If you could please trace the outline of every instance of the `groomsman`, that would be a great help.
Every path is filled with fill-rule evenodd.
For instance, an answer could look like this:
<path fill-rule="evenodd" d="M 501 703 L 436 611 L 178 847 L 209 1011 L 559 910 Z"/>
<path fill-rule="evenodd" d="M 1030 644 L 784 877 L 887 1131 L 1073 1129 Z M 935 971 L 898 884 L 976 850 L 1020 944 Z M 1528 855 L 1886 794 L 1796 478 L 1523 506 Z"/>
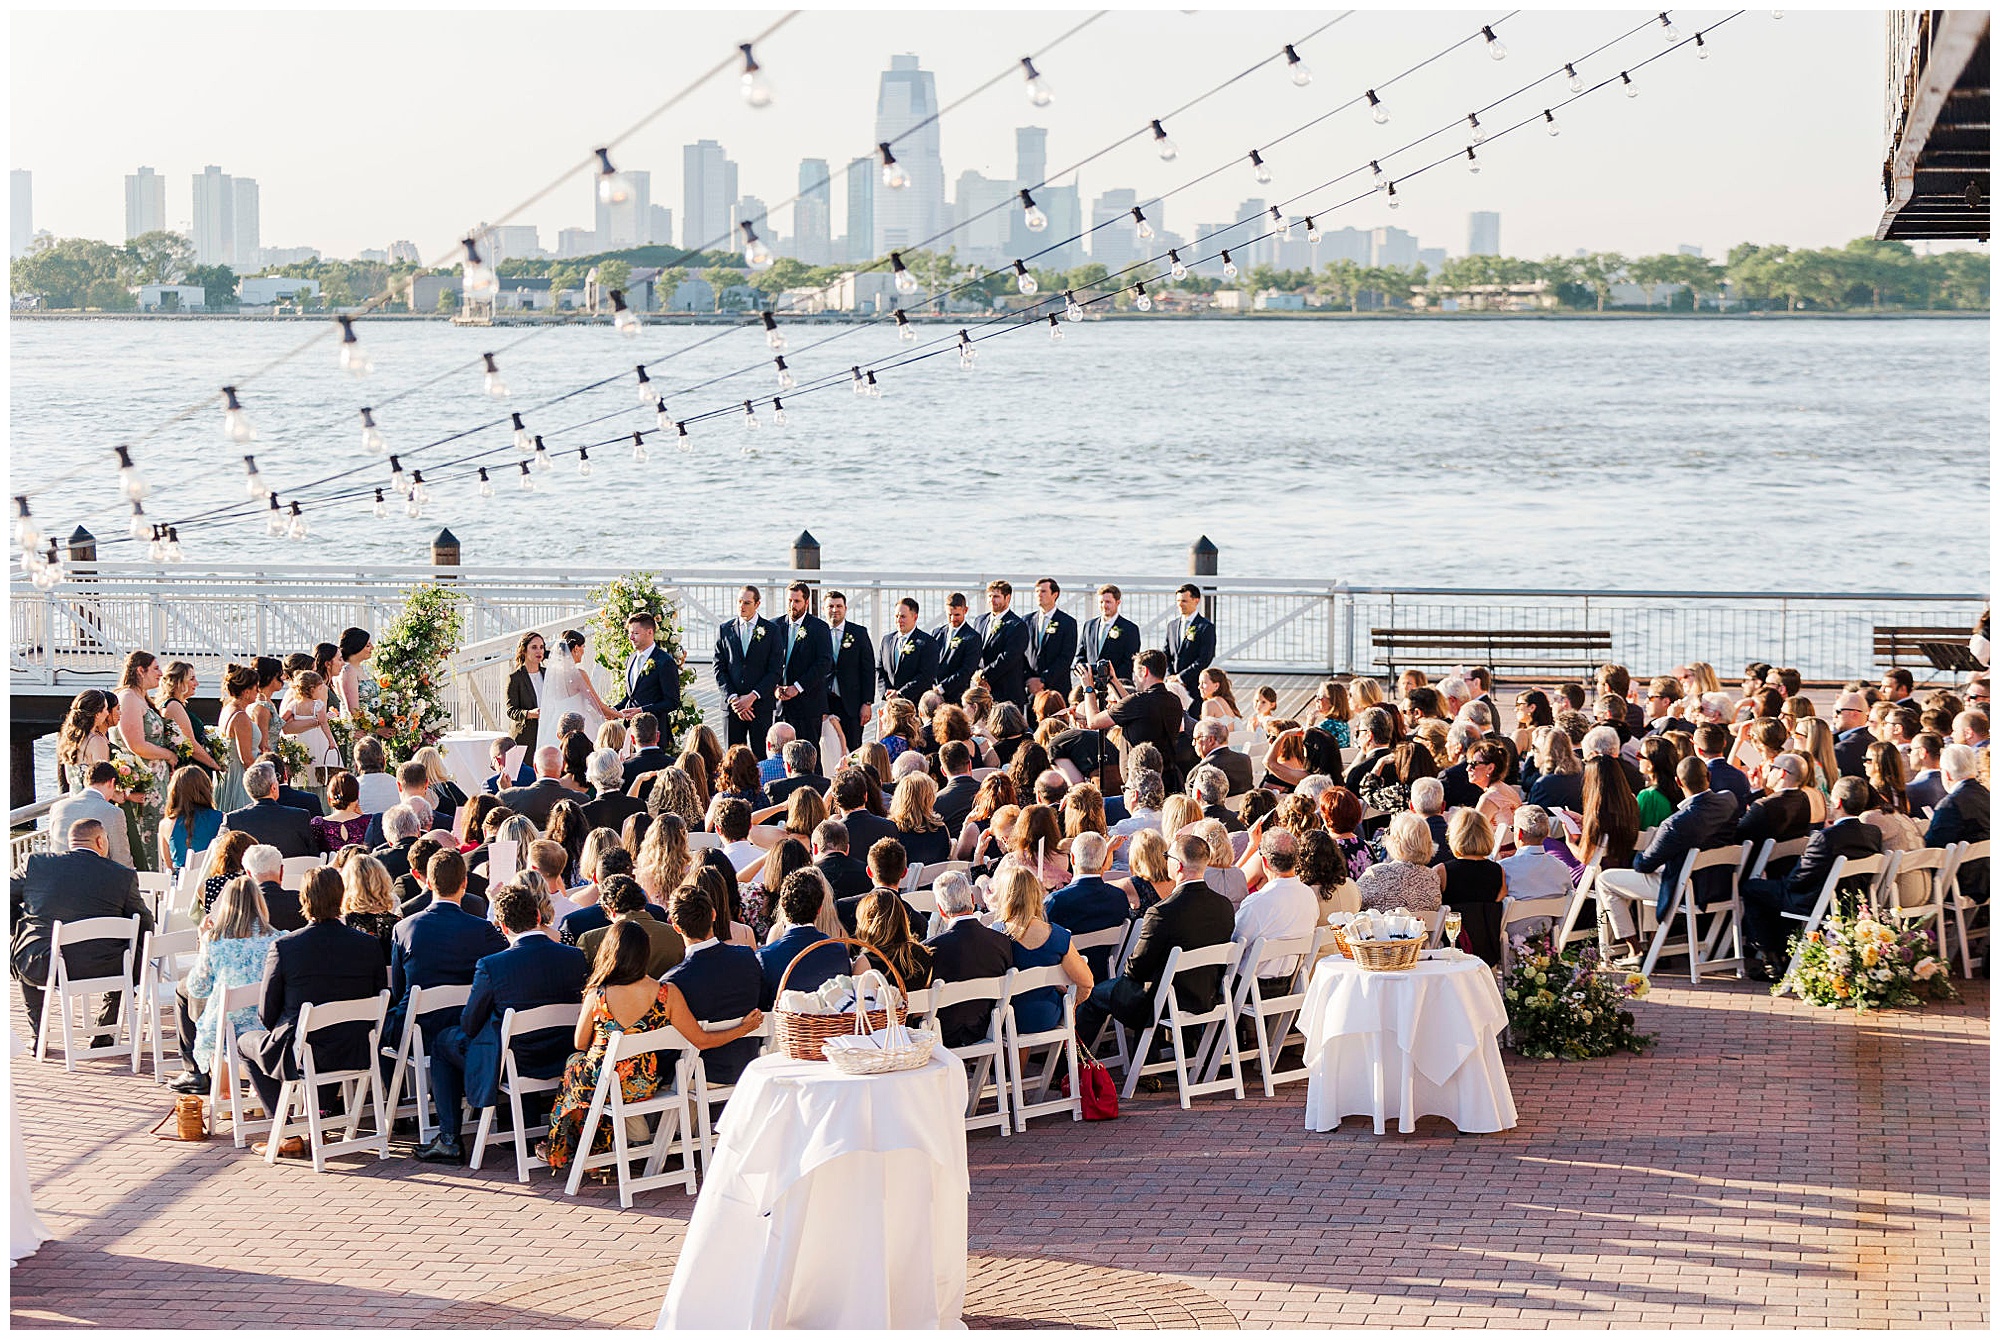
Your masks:
<path fill-rule="evenodd" d="M 795 581 L 787 587 L 787 618 L 779 622 L 776 633 L 781 642 L 777 694 L 780 718 L 794 727 L 798 737 L 818 746 L 824 717 L 828 714 L 828 696 L 834 657 L 830 631 L 826 622 L 809 613 L 810 588 L 804 581 Z"/>
<path fill-rule="evenodd" d="M 878 659 L 878 673 L 885 695 L 892 693 L 914 703 L 919 702 L 924 694 L 937 685 L 938 641 L 918 627 L 919 607 L 917 600 L 907 597 L 900 600 L 895 611 L 896 631 L 883 636 Z"/>
<path fill-rule="evenodd" d="M 1027 623 L 1011 610 L 1012 588 L 1007 581 L 995 580 L 987 585 L 990 613 L 982 617 L 978 629 L 981 643 L 980 668 L 996 702 L 1009 702 L 1026 707 L 1025 684 L 1030 635 Z"/>
<path fill-rule="evenodd" d="M 1201 594 L 1198 587 L 1189 582 L 1178 587 L 1175 593 L 1180 616 L 1171 622 L 1167 631 L 1166 649 L 1170 673 L 1179 679 L 1187 691 L 1191 708 L 1198 713 L 1200 703 L 1199 676 L 1215 659 L 1216 631 L 1214 623 L 1199 613 Z"/>
<path fill-rule="evenodd" d="M 779 670 L 777 650 L 780 644 L 772 624 L 759 617 L 761 594 L 756 586 L 745 586 L 739 594 L 739 618 L 719 625 L 713 660 L 715 680 L 726 704 L 725 737 L 726 745 L 747 744 L 754 749 L 761 748 L 772 721 Z"/>
<path fill-rule="evenodd" d="M 1081 679 L 1087 670 L 1101 660 L 1109 662 L 1118 681 L 1129 686 L 1132 682 L 1134 661 L 1140 650 L 1141 632 L 1135 622 L 1119 614 L 1123 594 L 1116 585 L 1105 584 L 1096 589 L 1102 615 L 1088 620 L 1083 626 L 1078 646 L 1076 677 Z"/>
<path fill-rule="evenodd" d="M 1055 579 L 1045 577 L 1036 583 L 1037 611 L 1028 619 L 1030 630 L 1029 674 L 1025 687 L 1030 697 L 1044 690 L 1056 691 L 1067 699 L 1071 686 L 1072 667 L 1078 644 L 1078 629 L 1074 619 L 1059 610 L 1060 587 Z"/>
<path fill-rule="evenodd" d="M 980 665 L 981 635 L 967 620 L 968 602 L 963 593 L 953 592 L 948 599 L 946 623 L 935 630 L 937 687 L 949 703 L 958 704 Z"/>
<path fill-rule="evenodd" d="M 844 746 L 850 750 L 862 744 L 862 729 L 871 718 L 876 667 L 872 642 L 868 628 L 847 622 L 848 603 L 844 593 L 836 591 L 828 593 L 826 604 L 833 658 L 828 711 L 839 719 Z"/>

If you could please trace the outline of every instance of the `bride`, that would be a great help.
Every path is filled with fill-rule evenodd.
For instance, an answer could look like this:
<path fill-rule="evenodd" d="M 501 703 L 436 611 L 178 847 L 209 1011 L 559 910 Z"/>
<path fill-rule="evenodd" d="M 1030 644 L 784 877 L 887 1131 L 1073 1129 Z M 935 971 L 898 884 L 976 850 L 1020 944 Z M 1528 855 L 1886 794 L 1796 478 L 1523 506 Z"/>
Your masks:
<path fill-rule="evenodd" d="M 586 640 L 581 632 L 570 630 L 563 633 L 558 641 L 559 652 L 550 658 L 541 697 L 541 720 L 553 727 L 566 712 L 575 712 L 583 717 L 585 735 L 593 739 L 603 722 L 620 718 L 620 714 L 603 703 L 582 664 Z"/>

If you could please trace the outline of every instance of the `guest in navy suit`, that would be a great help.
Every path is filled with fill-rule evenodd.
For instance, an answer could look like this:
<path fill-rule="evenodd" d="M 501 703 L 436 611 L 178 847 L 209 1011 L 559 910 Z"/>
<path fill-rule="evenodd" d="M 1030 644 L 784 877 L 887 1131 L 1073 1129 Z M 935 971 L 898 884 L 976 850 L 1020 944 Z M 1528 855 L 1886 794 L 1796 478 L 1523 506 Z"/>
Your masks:
<path fill-rule="evenodd" d="M 763 989 L 763 973 L 758 953 L 749 947 L 720 942 L 715 933 L 716 908 L 698 886 L 684 885 L 674 893 L 669 906 L 670 923 L 686 942 L 686 957 L 662 979 L 678 988 L 689 1010 L 704 1024 L 748 1017 L 758 1009 Z M 745 1066 L 760 1053 L 762 1039 L 745 1037 L 701 1053 L 708 1082 L 717 1085 L 735 1084 Z"/>
<path fill-rule="evenodd" d="M 1835 703 L 1835 754 L 1836 764 L 1842 776 L 1865 777 L 1866 751 L 1875 738 L 1868 726 L 1869 704 L 1863 693 L 1848 691 L 1839 695 Z"/>
<path fill-rule="evenodd" d="M 1837 857 L 1844 857 L 1850 862 L 1883 852 L 1882 830 L 1859 820 L 1873 800 L 1871 789 L 1862 778 L 1840 778 L 1831 790 L 1828 823 L 1813 835 L 1804 853 L 1783 879 L 1761 878 L 1742 882 L 1743 923 L 1753 952 L 1764 960 L 1748 965 L 1753 975 L 1769 980 L 1782 972 L 1789 958 L 1788 941 L 1803 925 L 1786 921 L 1780 913 L 1810 914 Z M 1851 888 L 1843 878 L 1841 893 L 1863 888 L 1871 877 L 1861 876 Z"/>
<path fill-rule="evenodd" d="M 1979 752 L 1970 745 L 1952 744 L 1942 750 L 1941 772 L 1949 790 L 1936 807 L 1926 833 L 1926 846 L 1942 847 L 1961 842 L 1976 842 L 1990 839 L 1990 793 L 1977 779 Z M 1989 888 L 1989 863 L 1984 860 L 1968 860 L 1961 865 L 1957 878 L 1960 892 L 1972 902 L 1985 903 Z"/>
<path fill-rule="evenodd" d="M 793 581 L 787 588 L 787 618 L 773 622 L 773 632 L 778 641 L 777 659 L 779 666 L 775 694 L 781 719 L 794 728 L 797 738 L 817 744 L 824 718 L 827 714 L 831 677 L 834 666 L 834 649 L 827 623 L 809 612 L 811 589 L 804 581 Z"/>
<path fill-rule="evenodd" d="M 787 876 L 779 892 L 782 931 L 757 953 L 763 978 L 759 1004 L 762 1009 L 772 1008 L 785 973 L 797 957 L 806 956 L 785 985 L 787 990 L 813 992 L 828 980 L 849 971 L 850 958 L 838 944 L 819 949 L 810 948 L 829 937 L 815 925 L 830 895 L 825 879 L 815 870 L 799 869 Z"/>
<path fill-rule="evenodd" d="M 1197 705 L 1201 702 L 1199 687 L 1200 674 L 1213 663 L 1216 653 L 1216 629 L 1214 623 L 1200 612 L 1201 594 L 1198 587 L 1189 582 L 1177 588 L 1176 597 L 1179 616 L 1168 625 L 1165 647 L 1169 662 L 1169 673 L 1178 678 L 1186 689 L 1190 703 Z"/>
<path fill-rule="evenodd" d="M 1072 668 L 1079 642 L 1079 629 L 1074 619 L 1059 609 L 1061 589 L 1055 579 L 1045 577 L 1036 582 L 1037 611 L 1028 618 L 1030 634 L 1029 654 L 1030 676 L 1025 685 L 1029 696 L 1044 690 L 1054 691 L 1068 698 L 1072 682 Z"/>
<path fill-rule="evenodd" d="M 935 889 L 938 913 L 945 921 L 945 927 L 924 942 L 932 954 L 933 985 L 1004 976 L 1013 965 L 1014 942 L 1005 935 L 979 923 L 973 901 L 973 886 L 961 875 L 942 877 Z M 991 1001 L 969 1001 L 941 1009 L 934 1020 L 946 1048 L 972 1045 L 988 1036 L 993 1011 Z"/>
<path fill-rule="evenodd" d="M 937 684 L 939 647 L 936 638 L 917 627 L 920 610 L 916 599 L 906 597 L 898 602 L 895 615 L 897 630 L 882 637 L 877 659 L 877 673 L 885 696 L 892 693 L 915 703 Z"/>
<path fill-rule="evenodd" d="M 1086 831 L 1073 839 L 1071 852 L 1078 878 L 1047 896 L 1044 910 L 1049 923 L 1079 935 L 1125 925 L 1133 916 L 1125 890 L 1109 883 L 1102 877 L 1111 864 L 1110 848 L 1103 834 Z M 1100 947 L 1083 951 L 1095 981 L 1110 980 L 1112 947 Z"/>
<path fill-rule="evenodd" d="M 1119 684 L 1131 685 L 1133 677 L 1134 661 L 1140 650 L 1141 631 L 1135 622 L 1119 614 L 1123 594 L 1116 585 L 1105 584 L 1096 590 L 1102 615 L 1089 620 L 1082 626 L 1077 647 L 1076 679 L 1087 678 L 1085 673 L 1101 661 L 1108 661 Z"/>
<path fill-rule="evenodd" d="M 415 1151 L 422 1161 L 462 1163 L 465 1153 L 459 1137 L 461 1099 L 468 1100 L 475 1111 L 496 1104 L 502 1070 L 499 1037 L 501 1019 L 509 1009 L 525 1011 L 547 1005 L 581 1004 L 588 967 L 584 953 L 544 935 L 540 905 L 523 884 L 511 883 L 495 892 L 493 900 L 502 927 L 513 941 L 512 947 L 477 961 L 471 985 L 471 993 L 459 1022 L 438 1031 L 432 1053 L 431 1088 L 438 1107 L 438 1135 Z M 518 1068 L 525 1077 L 552 1078 L 560 1075 L 570 1053 L 572 1029 L 564 1026 L 513 1037 L 512 1046 Z"/>
<path fill-rule="evenodd" d="M 933 631 L 932 636 L 937 646 L 936 687 L 949 703 L 958 704 L 971 684 L 973 674 L 979 670 L 982 644 L 979 630 L 968 621 L 968 602 L 962 593 L 952 592 L 947 603 L 947 622 Z"/>
<path fill-rule="evenodd" d="M 627 633 L 634 649 L 625 666 L 624 682 L 627 692 L 616 706 L 628 721 L 643 712 L 652 715 L 656 721 L 670 721 L 680 709 L 680 666 L 655 641 L 657 626 L 655 618 L 650 612 L 638 611 L 627 620 Z"/>
<path fill-rule="evenodd" d="M 243 777 L 244 788 L 252 802 L 249 806 L 229 812 L 222 823 L 225 831 L 247 831 L 261 844 L 276 847 L 286 858 L 310 856 L 316 854 L 317 842 L 310 821 L 312 816 L 302 810 L 285 805 L 279 801 L 277 772 L 270 764 L 256 763 L 246 770 Z"/>
<path fill-rule="evenodd" d="M 763 743 L 773 719 L 774 691 L 778 683 L 780 640 L 773 635 L 773 626 L 758 616 L 762 593 L 755 586 L 744 586 L 739 594 L 739 617 L 719 626 L 713 658 L 714 677 L 726 705 L 725 736 L 726 745 L 747 744 L 755 748 Z"/>
<path fill-rule="evenodd" d="M 1717 723 L 1706 723 L 1695 730 L 1696 755 L 1706 764 L 1709 789 L 1729 793 L 1736 798 L 1738 814 L 1748 810 L 1751 798 L 1751 788 L 1747 777 L 1742 771 L 1725 760 L 1731 739 L 1727 728 Z"/>
<path fill-rule="evenodd" d="M 430 890 L 430 902 L 422 910 L 397 922 L 392 935 L 389 984 L 392 994 L 383 1045 L 392 1047 L 400 1040 L 410 989 L 471 984 L 478 961 L 508 948 L 506 936 L 490 922 L 465 910 L 466 865 L 463 857 L 455 851 L 440 851 L 430 859 L 425 874 Z M 418 1017 L 427 1050 L 433 1045 L 436 1035 L 455 1020 L 455 1016 L 441 1011 Z"/>
<path fill-rule="evenodd" d="M 996 702 L 1012 703 L 1024 709 L 1027 705 L 1026 683 L 1031 634 L 1027 623 L 1011 610 L 1012 588 L 1010 583 L 996 579 L 987 585 L 990 613 L 981 618 L 978 629 L 980 638 L 979 667 Z"/>
<path fill-rule="evenodd" d="M 875 683 L 877 675 L 874 646 L 868 628 L 848 621 L 848 602 L 843 592 L 833 591 L 825 597 L 832 658 L 828 680 L 828 713 L 839 719 L 844 746 L 849 750 L 861 746 L 863 729 L 872 717 Z"/>

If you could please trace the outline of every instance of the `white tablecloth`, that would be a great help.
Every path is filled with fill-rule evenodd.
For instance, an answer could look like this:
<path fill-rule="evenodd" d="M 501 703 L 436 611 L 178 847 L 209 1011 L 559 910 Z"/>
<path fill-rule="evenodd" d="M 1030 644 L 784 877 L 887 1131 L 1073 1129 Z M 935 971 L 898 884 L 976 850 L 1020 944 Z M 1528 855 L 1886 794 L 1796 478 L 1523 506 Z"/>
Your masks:
<path fill-rule="evenodd" d="M 964 1123 L 968 1084 L 962 1063 L 940 1047 L 927 1067 L 885 1076 L 849 1077 L 822 1063 L 797 1062 L 775 1054 L 747 1067 L 720 1120 L 715 1163 L 706 1172 L 658 1324 L 659 1329 L 821 1329 L 866 1330 L 963 1328 L 969 1184 Z"/>
<path fill-rule="evenodd" d="M 8 1119 L 11 1151 L 10 1196 L 10 1265 L 34 1254 L 51 1235 L 35 1211 L 27 1158 L 18 1115 L 10 1086 Z M 18 1068 L 30 1050 L 10 1029 L 10 1063 Z"/>
<path fill-rule="evenodd" d="M 492 775 L 492 742 L 504 736 L 502 732 L 470 730 L 449 732 L 439 739 L 436 746 L 445 761 L 454 781 L 470 796 L 482 792 L 486 779 Z"/>
<path fill-rule="evenodd" d="M 1308 1080 L 1306 1119 L 1308 1130 L 1333 1130 L 1346 1115 L 1371 1115 L 1377 1135 L 1384 1132 L 1387 1117 L 1397 1117 L 1400 1132 L 1413 1131 L 1416 1117 L 1432 1115 L 1447 1117 L 1461 1132 L 1493 1132 L 1512 1128 L 1518 1119 L 1496 1040 L 1508 1021 L 1491 969 L 1473 956 L 1428 958 L 1407 972 L 1369 972 L 1337 954 L 1322 959 L 1312 975 L 1303 1012 Z"/>

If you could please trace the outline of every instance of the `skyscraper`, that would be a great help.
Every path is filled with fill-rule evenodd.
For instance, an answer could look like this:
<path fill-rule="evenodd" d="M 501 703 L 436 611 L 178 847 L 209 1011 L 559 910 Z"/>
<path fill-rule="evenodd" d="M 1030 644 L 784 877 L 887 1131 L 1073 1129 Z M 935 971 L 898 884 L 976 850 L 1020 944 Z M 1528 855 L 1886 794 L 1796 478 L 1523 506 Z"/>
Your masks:
<path fill-rule="evenodd" d="M 1016 171 L 1013 188 L 1034 190 L 1037 204 L 1050 219 L 1051 227 L 1038 235 L 1025 227 L 1025 210 L 1004 211 L 1006 249 L 1010 256 L 1028 256 L 1079 232 L 1074 226 L 1065 229 L 1058 226 L 1049 196 L 1055 188 L 1039 189 L 1046 176 L 1046 130 L 1038 127 L 1019 127 L 1016 131 Z M 1037 263 L 1054 268 L 1061 264 L 1055 252 L 1051 252 Z M 959 213 L 963 217 L 963 188 L 961 184 Z M 1066 246 L 1060 249 L 1068 252 L 1074 249 Z"/>
<path fill-rule="evenodd" d="M 1474 211 L 1469 214 L 1467 255 L 1494 255 L 1500 255 L 1500 216 L 1498 212 Z"/>
<path fill-rule="evenodd" d="M 1229 235 L 1240 240 L 1231 244 L 1233 258 L 1241 269 L 1247 271 L 1261 265 L 1273 265 L 1276 260 L 1275 239 L 1262 236 L 1270 227 L 1266 201 L 1260 198 L 1252 198 L 1241 202 L 1236 213 L 1234 231 Z"/>
<path fill-rule="evenodd" d="M 623 203 L 609 204 L 595 197 L 595 230 L 600 250 L 608 251 L 645 245 L 648 240 L 650 224 L 650 171 L 626 171 L 621 173 L 628 185 L 629 196 Z"/>
<path fill-rule="evenodd" d="M 1051 269 L 1067 269 L 1081 264 L 1085 258 L 1081 241 L 1075 240 L 1083 233 L 1082 214 L 1079 188 L 1074 184 L 1058 187 L 1046 187 L 1035 195 L 1036 201 L 1050 220 L 1049 227 L 1033 250 L 1051 247 L 1051 238 L 1056 244 L 1037 261 L 1038 266 Z M 1013 216 L 1020 219 L 1020 211 Z"/>
<path fill-rule="evenodd" d="M 1137 202 L 1136 192 L 1129 188 L 1118 188 L 1097 196 L 1091 207 L 1090 259 L 1115 273 L 1136 261 L 1142 253 L 1130 215 Z"/>
<path fill-rule="evenodd" d="M 850 161 L 845 176 L 847 194 L 846 209 L 846 230 L 843 255 L 847 262 L 865 262 L 875 258 L 874 194 L 876 178 L 872 158 L 862 157 Z"/>
<path fill-rule="evenodd" d="M 262 267 L 260 216 L 260 194 L 258 184 L 253 178 L 233 178 L 230 190 L 232 219 L 230 262 L 239 273 Z"/>
<path fill-rule="evenodd" d="M 890 69 L 881 74 L 874 139 L 892 144 L 892 151 L 910 179 L 901 189 L 883 189 L 874 207 L 875 254 L 918 247 L 929 243 L 944 225 L 944 171 L 941 159 L 934 75 L 920 69 L 916 54 L 892 55 Z"/>
<path fill-rule="evenodd" d="M 1003 263 L 1015 256 L 1027 256 L 1044 245 L 1037 239 L 1050 236 L 1047 232 L 1035 235 L 1020 224 L 1024 210 L 1009 206 L 1016 189 L 1010 181 L 990 179 L 977 172 L 965 171 L 956 180 L 952 212 L 954 229 L 950 240 L 963 260 L 992 265 Z"/>
<path fill-rule="evenodd" d="M 1039 127 L 1018 127 L 1016 131 L 1016 149 L 1017 153 L 1016 176 L 1021 187 L 1032 187 L 1042 182 L 1047 176 L 1047 130 Z"/>
<path fill-rule="evenodd" d="M 31 171 L 27 170 L 10 170 L 10 258 L 25 255 L 30 247 L 33 235 Z"/>
<path fill-rule="evenodd" d="M 495 265 L 507 259 L 533 259 L 541 256 L 538 229 L 535 225 L 507 225 L 488 227 L 482 225 L 480 230 L 485 238 L 489 263 Z"/>
<path fill-rule="evenodd" d="M 198 265 L 234 264 L 234 213 L 232 179 L 217 166 L 211 164 L 192 178 L 192 240 Z"/>
<path fill-rule="evenodd" d="M 735 212 L 738 190 L 737 165 L 725 155 L 723 148 L 714 140 L 703 140 L 684 147 L 684 203 L 682 215 L 683 246 L 690 250 L 733 249 L 737 239 Z"/>
<path fill-rule="evenodd" d="M 1410 268 L 1417 264 L 1417 238 L 1405 230 L 1393 227 L 1378 227 L 1371 232 L 1371 264 L 1380 267 Z"/>
<path fill-rule="evenodd" d="M 673 229 L 673 214 L 671 210 L 658 204 L 652 204 L 648 211 L 647 235 L 644 240 L 648 244 L 672 246 L 674 242 Z"/>
<path fill-rule="evenodd" d="M 810 158 L 801 160 L 798 171 L 798 198 L 793 206 L 794 256 L 808 265 L 826 265 L 832 260 L 831 239 L 831 189 L 828 163 L 822 159 Z"/>
<path fill-rule="evenodd" d="M 150 167 L 142 166 L 134 173 L 125 177 L 125 239 L 129 241 L 144 233 L 166 229 L 165 180 Z"/>

